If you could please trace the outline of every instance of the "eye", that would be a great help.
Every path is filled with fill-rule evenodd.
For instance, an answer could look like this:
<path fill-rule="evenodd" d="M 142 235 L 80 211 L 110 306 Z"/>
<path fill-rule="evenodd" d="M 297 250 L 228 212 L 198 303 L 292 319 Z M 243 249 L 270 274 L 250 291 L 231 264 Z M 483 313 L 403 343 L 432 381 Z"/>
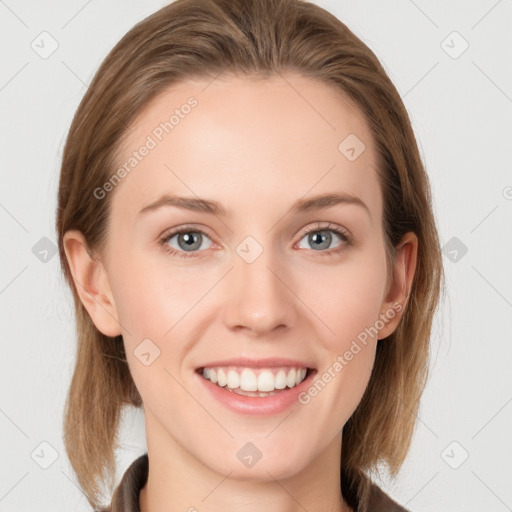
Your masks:
<path fill-rule="evenodd" d="M 203 241 L 204 242 L 205 238 L 209 238 L 202 230 L 188 226 L 183 226 L 173 231 L 165 233 L 160 240 L 160 245 L 170 254 L 185 258 L 192 257 L 197 257 L 197 255 L 192 253 L 197 252 L 200 248 L 205 249 Z M 170 243 L 175 237 L 174 246 Z M 187 252 L 192 254 L 187 254 Z"/>
<path fill-rule="evenodd" d="M 308 243 L 312 246 L 314 251 L 320 251 L 320 255 L 326 256 L 343 251 L 352 243 L 351 238 L 347 231 L 341 228 L 333 226 L 329 224 L 326 226 L 321 226 L 318 224 L 306 230 L 302 240 L 306 238 Z M 333 240 L 332 232 L 338 238 L 342 240 L 342 243 L 337 247 L 331 250 L 325 251 L 331 244 Z"/>
<path fill-rule="evenodd" d="M 205 244 L 206 239 L 211 240 L 209 236 L 203 231 L 193 226 L 185 226 L 164 233 L 159 241 L 159 245 L 169 254 L 183 258 L 202 257 L 198 252 L 202 252 L 206 249 Z M 330 224 L 323 226 L 318 223 L 304 231 L 301 241 L 307 237 L 307 241 L 319 255 L 326 256 L 341 252 L 352 245 L 351 235 L 344 229 Z M 343 242 L 335 248 L 330 250 L 326 250 L 331 244 L 333 240 L 332 234 Z"/>

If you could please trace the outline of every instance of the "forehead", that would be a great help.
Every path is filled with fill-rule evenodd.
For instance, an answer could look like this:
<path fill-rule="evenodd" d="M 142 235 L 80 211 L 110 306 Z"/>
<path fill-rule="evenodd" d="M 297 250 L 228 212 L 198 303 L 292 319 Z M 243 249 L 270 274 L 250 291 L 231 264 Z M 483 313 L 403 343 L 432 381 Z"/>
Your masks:
<path fill-rule="evenodd" d="M 349 99 L 332 86 L 294 73 L 267 78 L 227 75 L 214 79 L 189 80 L 175 84 L 152 100 L 135 120 L 125 135 L 117 155 L 117 165 L 129 171 L 114 191 L 113 207 L 130 205 L 136 212 L 165 193 L 213 198 L 226 205 L 228 210 L 246 209 L 248 205 L 290 204 L 298 198 L 329 192 L 346 192 L 359 197 L 378 214 L 381 202 L 374 142 L 363 115 Z"/>

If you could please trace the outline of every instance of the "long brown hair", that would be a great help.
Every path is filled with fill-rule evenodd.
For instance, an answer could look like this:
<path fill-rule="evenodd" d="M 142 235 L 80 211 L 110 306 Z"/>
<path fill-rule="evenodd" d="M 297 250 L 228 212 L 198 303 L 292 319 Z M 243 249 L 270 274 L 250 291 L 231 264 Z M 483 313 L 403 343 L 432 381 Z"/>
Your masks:
<path fill-rule="evenodd" d="M 177 82 L 196 77 L 213 78 L 224 71 L 264 77 L 292 70 L 335 87 L 355 102 L 365 116 L 375 141 L 379 160 L 378 172 L 384 200 L 383 224 L 388 262 L 392 262 L 394 248 L 407 231 L 415 232 L 419 241 L 417 268 L 403 316 L 397 328 L 384 343 L 379 342 L 373 372 L 361 402 L 343 429 L 342 484 L 349 503 L 362 493 L 363 477 L 383 461 L 395 476 L 409 449 L 420 398 L 426 382 L 432 321 L 437 307 L 444 278 L 439 240 L 432 208 L 430 187 L 407 112 L 397 91 L 373 52 L 337 18 L 319 6 L 300 0 L 176 0 L 134 26 L 109 53 L 95 75 L 74 116 L 64 148 L 59 187 L 56 226 L 62 271 L 74 294 L 78 343 L 74 372 L 67 398 L 64 421 L 64 440 L 67 454 L 90 504 L 97 509 L 102 499 L 100 485 L 107 480 L 112 491 L 115 468 L 115 453 L 120 414 L 123 405 L 142 406 L 142 400 L 129 372 L 121 336 L 112 339 L 98 331 L 81 302 L 75 288 L 63 246 L 63 236 L 68 230 L 77 229 L 83 233 L 91 251 L 97 251 L 104 244 L 110 205 L 110 194 L 99 200 L 93 192 L 104 185 L 117 169 L 115 156 L 123 136 L 148 102 Z"/>

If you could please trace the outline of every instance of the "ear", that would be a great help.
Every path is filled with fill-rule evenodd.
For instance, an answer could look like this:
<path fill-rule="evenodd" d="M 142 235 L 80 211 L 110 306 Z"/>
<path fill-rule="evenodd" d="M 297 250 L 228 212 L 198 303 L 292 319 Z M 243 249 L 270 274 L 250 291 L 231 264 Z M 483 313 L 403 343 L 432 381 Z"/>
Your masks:
<path fill-rule="evenodd" d="M 69 264 L 75 286 L 81 301 L 88 312 L 93 322 L 100 332 L 107 336 L 114 337 L 121 334 L 121 329 L 118 319 L 118 315 L 105 268 L 99 258 L 92 255 L 87 247 L 87 243 L 82 233 L 76 230 L 70 230 L 63 236 L 63 243 L 67 260 Z"/>
<path fill-rule="evenodd" d="M 392 334 L 398 325 L 403 315 L 408 300 L 417 262 L 418 240 L 414 232 L 408 232 L 402 238 L 396 248 L 395 261 L 392 278 L 389 288 L 381 308 L 381 312 L 380 318 L 385 325 L 382 329 L 379 329 L 378 338 L 380 340 L 385 338 Z"/>

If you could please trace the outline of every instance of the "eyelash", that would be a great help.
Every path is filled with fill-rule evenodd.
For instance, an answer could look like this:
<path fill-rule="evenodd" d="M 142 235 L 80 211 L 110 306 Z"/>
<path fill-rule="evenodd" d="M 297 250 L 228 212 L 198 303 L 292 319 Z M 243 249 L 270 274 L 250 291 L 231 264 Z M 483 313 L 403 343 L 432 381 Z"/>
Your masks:
<path fill-rule="evenodd" d="M 322 251 L 315 251 L 321 256 L 331 256 L 341 252 L 352 245 L 352 239 L 348 232 L 342 228 L 336 227 L 330 224 L 326 226 L 321 226 L 318 224 L 305 230 L 301 235 L 300 240 L 310 233 L 329 231 L 334 233 L 340 237 L 343 243 L 340 247 L 334 249 Z M 207 237 L 210 238 L 205 232 L 190 225 L 185 225 L 177 229 L 163 234 L 158 243 L 165 251 L 173 256 L 177 256 L 183 258 L 203 257 L 201 256 L 196 256 L 197 252 L 205 252 L 203 251 L 197 251 L 187 254 L 186 251 L 178 251 L 170 247 L 167 243 L 172 237 L 181 233 L 198 233 Z"/>

